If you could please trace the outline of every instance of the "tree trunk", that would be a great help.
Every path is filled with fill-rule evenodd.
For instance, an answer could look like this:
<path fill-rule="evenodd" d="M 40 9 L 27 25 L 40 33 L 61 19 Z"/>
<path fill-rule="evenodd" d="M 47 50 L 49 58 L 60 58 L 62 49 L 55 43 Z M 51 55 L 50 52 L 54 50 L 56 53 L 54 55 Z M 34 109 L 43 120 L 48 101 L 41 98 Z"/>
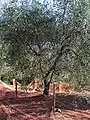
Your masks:
<path fill-rule="evenodd" d="M 54 72 L 53 70 L 50 77 L 50 78 L 49 82 L 47 79 L 44 80 L 44 89 L 43 93 L 44 95 L 48 95 L 49 93 L 49 86 L 52 80 L 52 79 Z M 46 76 L 48 76 L 50 74 L 46 74 Z M 48 77 L 45 77 L 45 79 L 46 78 Z"/>
<path fill-rule="evenodd" d="M 44 89 L 43 93 L 44 95 L 48 95 L 49 93 L 49 85 L 50 83 L 46 81 L 48 80 L 44 80 Z"/>

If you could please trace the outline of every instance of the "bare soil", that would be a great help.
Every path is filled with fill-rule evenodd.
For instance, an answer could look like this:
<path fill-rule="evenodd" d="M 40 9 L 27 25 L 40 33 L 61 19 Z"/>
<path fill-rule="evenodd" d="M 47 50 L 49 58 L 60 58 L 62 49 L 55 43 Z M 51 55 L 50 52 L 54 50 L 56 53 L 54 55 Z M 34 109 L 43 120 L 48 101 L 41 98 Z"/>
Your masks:
<path fill-rule="evenodd" d="M 20 92 L 18 92 L 18 96 L 16 99 L 15 92 L 13 91 L 8 91 L 6 90 L 3 97 L 0 97 L 0 120 L 90 120 L 90 101 L 88 102 L 85 96 L 84 98 L 83 96 L 64 93 L 60 93 L 56 94 L 56 104 L 55 111 L 54 114 L 52 110 L 53 104 L 53 97 L 54 96 L 50 95 L 47 97 L 38 92 L 34 93 L 25 93 L 24 91 Z M 1 94 L 4 91 L 0 91 L 0 96 Z M 90 97 L 90 96 L 88 96 L 88 100 Z M 6 117 L 7 119 L 4 118 Z"/>

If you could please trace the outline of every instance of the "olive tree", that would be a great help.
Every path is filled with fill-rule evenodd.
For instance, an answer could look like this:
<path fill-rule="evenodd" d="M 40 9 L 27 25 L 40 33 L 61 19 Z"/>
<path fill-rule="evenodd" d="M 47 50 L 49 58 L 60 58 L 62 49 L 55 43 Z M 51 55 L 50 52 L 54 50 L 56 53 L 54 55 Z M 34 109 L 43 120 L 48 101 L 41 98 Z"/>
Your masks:
<path fill-rule="evenodd" d="M 86 1 L 82 0 L 78 1 L 59 0 L 54 7 L 48 8 L 48 7 L 36 2 L 35 2 L 32 7 L 32 4 L 19 6 L 16 4 L 11 4 L 4 9 L 3 12 L 0 23 L 1 38 L 9 45 L 7 60 L 12 66 L 13 64 L 16 69 L 21 69 L 25 75 L 30 74 L 32 74 L 31 73 L 38 76 L 42 78 L 44 82 L 44 94 L 48 95 L 49 91 L 49 84 L 51 83 L 53 75 L 56 74 L 60 74 L 61 71 L 64 74 L 68 74 L 73 71 L 71 70 L 76 70 L 80 69 L 80 72 L 86 65 L 83 52 L 84 52 L 84 44 L 86 47 L 86 41 L 85 34 L 86 30 L 85 26 L 86 14 Z"/>

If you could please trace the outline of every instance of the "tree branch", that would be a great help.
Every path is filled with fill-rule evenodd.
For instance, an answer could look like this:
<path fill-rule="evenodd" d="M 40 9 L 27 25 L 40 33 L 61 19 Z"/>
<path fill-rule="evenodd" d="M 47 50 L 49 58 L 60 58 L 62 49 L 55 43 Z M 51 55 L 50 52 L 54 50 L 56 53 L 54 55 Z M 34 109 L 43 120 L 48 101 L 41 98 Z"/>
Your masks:
<path fill-rule="evenodd" d="M 53 70 L 50 77 L 50 81 L 47 83 L 50 84 L 51 83 L 54 73 L 54 72 Z"/>
<path fill-rule="evenodd" d="M 41 58 L 40 56 L 39 60 L 41 73 L 43 78 L 44 78 L 42 67 L 41 62 Z"/>
<path fill-rule="evenodd" d="M 79 57 L 79 54 L 77 53 L 72 49 L 68 48 L 69 49 L 65 49 L 72 52 L 78 57 Z M 80 57 L 80 61 L 82 62 L 80 62 L 83 67 L 85 65 Z"/>
<path fill-rule="evenodd" d="M 64 54 L 63 49 L 69 45 L 63 45 L 61 48 L 59 53 L 55 60 L 53 65 L 51 67 L 47 72 L 45 75 L 45 78 L 47 78 L 51 71 L 55 69 L 56 65 L 56 64 L 61 56 Z"/>
<path fill-rule="evenodd" d="M 35 55 L 39 56 L 41 55 L 37 52 L 28 44 L 28 45 L 30 49 Z"/>

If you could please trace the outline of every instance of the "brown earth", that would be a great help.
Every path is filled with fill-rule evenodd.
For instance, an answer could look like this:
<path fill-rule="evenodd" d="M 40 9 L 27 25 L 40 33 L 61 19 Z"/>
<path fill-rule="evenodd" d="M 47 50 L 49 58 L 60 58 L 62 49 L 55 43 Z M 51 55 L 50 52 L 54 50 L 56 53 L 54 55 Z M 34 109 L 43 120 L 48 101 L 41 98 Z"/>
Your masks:
<path fill-rule="evenodd" d="M 52 96 L 50 95 L 47 97 L 39 93 L 28 93 L 20 92 L 19 91 L 17 99 L 15 96 L 15 93 L 12 91 L 8 91 L 1 101 L 0 108 L 0 116 L 1 116 L 0 120 L 3 120 L 2 117 L 7 116 L 7 120 L 90 120 L 90 105 L 83 97 L 76 95 L 62 94 L 57 94 L 56 97 L 56 113 L 55 111 L 53 115 L 52 109 L 53 103 Z"/>
<path fill-rule="evenodd" d="M 20 91 L 18 92 L 18 96 L 16 99 L 15 91 L 13 90 L 8 89 L 4 88 L 1 84 L 0 89 L 0 120 L 90 120 L 90 101 L 88 101 L 85 99 L 85 95 L 84 98 L 80 93 L 79 95 L 75 93 L 76 94 L 62 93 L 57 93 L 56 96 L 55 112 L 53 113 L 52 109 L 53 105 L 53 97 L 54 96 L 50 95 L 47 97 L 40 93 L 41 92 L 32 93 L 28 93 L 24 91 Z M 87 95 L 90 100 L 90 93 Z M 8 119 L 5 119 L 6 118 Z"/>

